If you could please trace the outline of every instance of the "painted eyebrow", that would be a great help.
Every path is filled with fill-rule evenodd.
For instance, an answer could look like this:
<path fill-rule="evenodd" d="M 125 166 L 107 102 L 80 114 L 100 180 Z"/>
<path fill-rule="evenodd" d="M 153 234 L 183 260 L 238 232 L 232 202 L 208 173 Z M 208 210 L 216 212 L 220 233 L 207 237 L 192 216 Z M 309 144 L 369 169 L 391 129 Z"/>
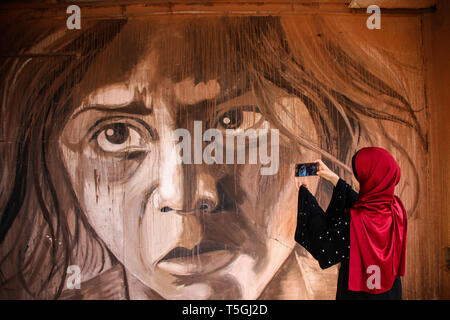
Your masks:
<path fill-rule="evenodd" d="M 112 108 L 111 106 L 103 105 L 94 105 L 88 106 L 77 112 L 72 116 L 72 119 L 76 118 L 80 114 L 86 111 L 92 110 L 108 112 L 121 113 L 131 114 L 138 115 L 149 115 L 153 112 L 153 108 L 148 108 L 143 101 L 133 101 L 125 105 L 120 107 L 116 107 Z"/>
<path fill-rule="evenodd" d="M 197 106 L 208 103 L 215 102 L 216 108 L 217 108 L 217 112 L 221 112 L 223 110 L 240 108 L 244 111 L 253 111 L 259 113 L 261 113 L 256 101 L 255 102 L 239 101 L 244 97 L 248 95 L 251 100 L 253 94 L 250 90 L 246 92 L 240 92 L 237 96 L 233 96 L 229 93 L 222 97 L 218 99 L 211 99 L 205 100 L 195 105 Z M 222 106 L 226 104 L 228 106 Z"/>
<path fill-rule="evenodd" d="M 235 106 L 231 106 L 228 108 L 226 108 L 226 111 L 235 109 L 239 109 L 242 111 L 250 111 L 262 114 L 258 106 L 256 105 L 248 105 L 250 104 L 240 105 L 236 104 Z M 222 112 L 222 110 L 219 110 L 218 113 Z"/>

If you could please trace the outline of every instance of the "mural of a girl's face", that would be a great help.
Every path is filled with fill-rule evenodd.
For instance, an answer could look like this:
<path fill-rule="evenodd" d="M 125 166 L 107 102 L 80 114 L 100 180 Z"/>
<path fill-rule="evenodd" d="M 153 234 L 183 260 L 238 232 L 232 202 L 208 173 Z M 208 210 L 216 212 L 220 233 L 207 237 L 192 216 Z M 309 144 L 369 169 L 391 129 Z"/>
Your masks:
<path fill-rule="evenodd" d="M 202 121 L 203 129 L 215 127 L 225 133 L 225 129 L 242 130 L 249 128 L 272 128 L 270 124 L 258 110 L 258 99 L 250 88 L 234 95 L 236 83 L 223 82 L 220 76 L 195 82 L 191 75 L 177 80 L 169 75 L 159 74 L 158 68 L 163 52 L 150 48 L 128 74 L 125 80 L 100 86 L 87 95 L 73 113 L 59 139 L 65 165 L 77 197 L 91 226 L 114 255 L 136 279 L 166 299 L 208 299 L 235 298 L 254 299 L 259 295 L 292 250 L 296 218 L 297 191 L 292 178 L 295 163 L 315 160 L 319 155 L 307 150 L 292 150 L 292 143 L 280 135 L 279 156 L 279 170 L 275 175 L 263 176 L 260 172 L 261 164 L 184 164 L 177 162 L 178 149 L 172 133 L 179 128 L 188 128 L 194 140 L 193 121 Z M 305 106 L 298 98 L 290 97 L 280 88 L 274 88 L 277 104 L 296 110 L 297 118 L 302 119 L 301 127 L 310 132 L 314 126 Z M 307 184 L 313 193 L 317 187 L 317 179 Z M 317 140 L 315 131 L 310 137 Z"/>

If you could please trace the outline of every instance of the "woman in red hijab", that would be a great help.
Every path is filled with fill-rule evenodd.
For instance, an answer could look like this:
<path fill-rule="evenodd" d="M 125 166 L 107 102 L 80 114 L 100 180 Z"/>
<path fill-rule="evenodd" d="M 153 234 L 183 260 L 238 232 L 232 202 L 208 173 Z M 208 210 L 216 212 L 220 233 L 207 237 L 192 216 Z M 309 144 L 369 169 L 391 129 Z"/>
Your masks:
<path fill-rule="evenodd" d="M 359 183 L 359 195 L 322 162 L 318 159 L 319 165 L 318 175 L 334 184 L 333 196 L 325 214 L 313 196 L 304 185 L 299 188 L 298 217 L 295 239 L 315 257 L 322 268 L 327 268 L 337 263 L 341 263 L 339 273 L 336 299 L 402 299 L 401 277 L 405 272 L 407 217 L 406 211 L 400 199 L 394 195 L 394 190 L 400 179 L 400 169 L 394 158 L 385 150 L 376 146 L 360 149 L 353 157 L 352 164 L 354 176 Z"/>

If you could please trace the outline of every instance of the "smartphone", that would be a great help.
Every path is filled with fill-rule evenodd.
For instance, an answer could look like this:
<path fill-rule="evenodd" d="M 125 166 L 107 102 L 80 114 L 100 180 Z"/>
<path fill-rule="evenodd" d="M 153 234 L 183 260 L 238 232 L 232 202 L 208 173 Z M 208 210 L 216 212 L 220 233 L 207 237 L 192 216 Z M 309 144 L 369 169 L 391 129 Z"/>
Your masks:
<path fill-rule="evenodd" d="M 295 176 L 300 177 L 306 176 L 310 176 L 317 175 L 318 168 L 318 164 L 317 162 L 315 163 L 307 163 L 297 164 L 295 170 Z"/>

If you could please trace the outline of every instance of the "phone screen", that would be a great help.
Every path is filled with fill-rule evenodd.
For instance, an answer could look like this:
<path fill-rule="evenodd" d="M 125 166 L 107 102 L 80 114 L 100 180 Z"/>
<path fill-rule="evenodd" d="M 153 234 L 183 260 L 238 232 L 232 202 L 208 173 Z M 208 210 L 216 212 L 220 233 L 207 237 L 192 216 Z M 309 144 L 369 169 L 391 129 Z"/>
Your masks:
<path fill-rule="evenodd" d="M 306 176 L 308 176 L 317 175 L 318 165 L 318 163 L 304 163 L 302 164 L 297 164 L 296 167 L 295 172 L 295 176 L 301 177 Z"/>

